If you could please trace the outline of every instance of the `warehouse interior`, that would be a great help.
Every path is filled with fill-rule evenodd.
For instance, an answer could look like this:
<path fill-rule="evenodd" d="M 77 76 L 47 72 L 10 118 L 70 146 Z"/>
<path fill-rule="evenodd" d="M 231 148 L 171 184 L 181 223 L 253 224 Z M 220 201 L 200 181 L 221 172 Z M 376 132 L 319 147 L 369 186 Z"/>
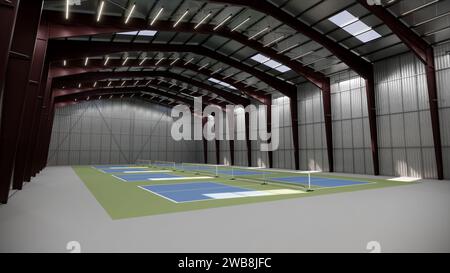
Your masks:
<path fill-rule="evenodd" d="M 450 248 L 449 226 L 450 182 L 450 1 L 446 0 L 254 0 L 12 0 L 0 2 L 0 82 L 1 97 L 0 112 L 0 252 L 67 252 L 69 243 L 76 240 L 85 252 L 369 252 L 369 242 L 379 242 L 385 252 L 448 252 Z M 201 98 L 200 111 L 213 104 L 225 112 L 226 105 L 243 106 L 231 113 L 237 124 L 233 136 L 244 136 L 237 139 L 227 139 L 222 131 L 219 139 L 175 139 L 173 110 L 178 104 L 194 110 L 196 98 Z M 216 197 L 204 202 L 185 201 L 156 190 L 155 186 L 189 184 L 198 173 L 197 183 L 221 183 L 262 194 L 265 185 L 248 186 L 251 180 L 270 181 L 271 196 L 228 199 Z M 273 150 L 262 150 L 263 139 L 252 139 L 251 115 L 262 121 L 268 131 L 279 135 L 279 145 Z M 136 175 L 167 173 L 180 176 L 172 179 L 145 177 L 145 181 L 129 177 L 137 167 Z M 294 175 L 306 177 L 298 188 L 276 184 Z M 226 117 L 217 114 L 199 118 L 204 127 L 211 120 L 225 122 Z M 285 194 L 275 195 L 273 190 L 293 190 Z M 249 105 L 266 106 L 246 111 Z M 234 182 L 226 181 L 229 170 Z M 121 168 L 130 171 L 122 177 Z"/>

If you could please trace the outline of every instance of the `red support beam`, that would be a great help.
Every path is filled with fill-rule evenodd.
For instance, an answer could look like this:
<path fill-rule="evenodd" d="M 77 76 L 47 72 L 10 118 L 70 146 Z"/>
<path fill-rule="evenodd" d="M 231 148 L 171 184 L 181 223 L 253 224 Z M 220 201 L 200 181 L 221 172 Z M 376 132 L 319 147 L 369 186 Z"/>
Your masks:
<path fill-rule="evenodd" d="M 3 92 L 4 84 L 6 80 L 6 74 L 7 66 L 9 55 L 13 34 L 15 23 L 16 22 L 17 12 L 19 4 L 19 0 L 10 0 L 6 1 L 4 0 L 0 0 L 0 24 L 2 27 L 2 31 L 0 31 L 0 99 Z"/>
<path fill-rule="evenodd" d="M 208 57 L 245 72 L 257 78 L 283 94 L 288 95 L 296 92 L 296 87 L 268 74 L 245 64 L 206 48 L 197 46 L 187 45 L 165 44 L 144 44 L 136 43 L 128 44 L 120 43 L 98 42 L 62 41 L 50 41 L 49 50 L 51 53 L 50 60 L 63 62 L 61 60 L 81 59 L 94 56 L 103 56 L 109 54 L 123 52 L 143 51 L 147 52 L 151 51 L 162 52 L 189 52 Z M 113 65 L 117 65 L 115 62 Z"/>
<path fill-rule="evenodd" d="M 374 175 L 380 175 L 379 162 L 378 140 L 376 116 L 376 103 L 374 87 L 374 78 L 372 77 L 366 80 L 366 91 L 368 111 L 369 125 L 370 129 L 371 145 L 371 150 L 373 162 L 373 171 Z"/>
<path fill-rule="evenodd" d="M 6 74 L 6 80 L 3 95 L 0 132 L 0 202 L 5 203 L 7 202 L 14 164 L 14 160 L 18 143 L 19 132 L 23 105 L 26 98 L 26 89 L 29 83 L 29 76 L 40 18 L 43 2 L 42 0 L 36 0 L 23 3 L 19 5 L 12 43 L 9 53 Z"/>
<path fill-rule="evenodd" d="M 372 64 L 368 62 L 351 51 L 332 40 L 325 35 L 294 17 L 294 16 L 275 5 L 265 0 L 209 0 L 206 2 L 214 2 L 227 4 L 237 6 L 244 6 L 260 12 L 272 17 L 283 23 L 321 45 L 332 53 L 357 73 L 363 77 L 366 78 L 371 76 L 370 71 Z"/>
<path fill-rule="evenodd" d="M 28 144 L 30 141 L 31 129 L 33 121 L 33 117 L 35 106 L 38 101 L 38 95 L 42 77 L 48 40 L 48 34 L 45 30 L 45 28 L 40 28 L 38 32 L 38 36 L 36 41 L 32 63 L 28 85 L 26 89 L 27 96 L 26 94 L 25 106 L 22 113 L 21 132 L 15 162 L 13 184 L 13 189 L 22 189 L 22 185 L 25 180 L 25 166 L 27 159 L 28 149 Z"/>
<path fill-rule="evenodd" d="M 110 33 L 148 29 L 159 31 L 194 33 L 212 35 L 216 35 L 236 41 L 285 65 L 320 88 L 325 75 L 310 68 L 296 61 L 285 55 L 280 54 L 275 50 L 269 47 L 265 47 L 257 41 L 248 39 L 245 35 L 230 29 L 225 26 L 215 30 L 216 25 L 207 24 L 203 24 L 200 28 L 194 29 L 196 24 L 180 22 L 175 30 L 173 27 L 173 21 L 158 21 L 154 26 L 150 26 L 146 20 L 135 18 L 125 26 L 121 17 L 103 15 L 101 22 L 96 22 L 95 16 L 88 14 L 81 14 L 77 13 L 71 14 L 72 21 L 69 23 L 63 20 L 59 12 L 45 11 L 44 16 L 51 24 L 51 38 L 62 38 Z"/>
<path fill-rule="evenodd" d="M 247 151 L 248 167 L 252 167 L 252 142 L 250 138 L 250 113 L 246 112 L 245 113 L 245 131 L 246 137 L 245 135 L 246 141 Z"/>
<path fill-rule="evenodd" d="M 231 165 L 234 166 L 235 164 L 235 151 L 234 144 L 235 144 L 234 140 L 229 140 L 230 157 Z"/>
<path fill-rule="evenodd" d="M 52 86 L 60 88 L 63 86 L 77 85 L 79 83 L 105 79 L 118 79 L 130 77 L 135 78 L 161 77 L 173 79 L 193 85 L 213 93 L 235 104 L 246 105 L 250 103 L 249 100 L 236 94 L 219 89 L 207 84 L 178 74 L 166 71 L 129 71 L 125 72 L 99 72 L 85 73 L 62 77 L 54 78 Z"/>
<path fill-rule="evenodd" d="M 327 151 L 329 167 L 329 172 L 334 172 L 334 155 L 333 148 L 332 125 L 332 120 L 331 97 L 331 92 L 330 83 L 328 80 L 328 84 L 324 86 L 323 91 L 322 89 L 323 109 L 324 113 L 325 129 L 326 135 Z"/>
<path fill-rule="evenodd" d="M 430 114 L 431 118 L 434 144 L 437 173 L 438 179 L 443 180 L 444 176 L 442 150 L 441 135 L 438 100 L 434 51 L 431 45 L 423 39 L 409 27 L 406 25 L 384 7 L 381 5 L 369 5 L 366 0 L 357 0 L 357 2 L 379 18 L 384 24 L 388 26 L 395 35 L 425 64 L 426 70 L 427 83 L 430 106 Z"/>
<path fill-rule="evenodd" d="M 267 132 L 270 134 L 272 131 L 272 99 L 271 95 L 266 95 L 265 98 L 265 104 L 267 108 L 266 116 L 266 120 Z M 268 151 L 268 158 L 269 168 L 273 168 L 273 151 Z"/>
<path fill-rule="evenodd" d="M 293 141 L 294 155 L 294 165 L 296 170 L 300 170 L 299 151 L 299 140 L 298 119 L 298 108 L 297 93 L 296 93 L 290 97 L 291 118 L 292 134 Z"/>

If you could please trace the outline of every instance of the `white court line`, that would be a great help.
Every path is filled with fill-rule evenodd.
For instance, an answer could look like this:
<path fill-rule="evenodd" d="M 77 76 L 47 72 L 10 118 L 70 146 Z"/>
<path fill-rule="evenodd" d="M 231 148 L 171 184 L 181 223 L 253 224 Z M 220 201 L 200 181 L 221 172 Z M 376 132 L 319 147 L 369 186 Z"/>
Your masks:
<path fill-rule="evenodd" d="M 119 177 L 115 175 L 111 175 L 114 177 L 124 182 L 130 182 L 126 180 Z"/>
<path fill-rule="evenodd" d="M 149 178 L 146 180 L 151 181 L 158 181 L 175 180 L 187 180 L 204 179 L 214 179 L 214 177 L 209 177 L 205 176 L 203 177 L 183 177 L 165 178 Z"/>
<path fill-rule="evenodd" d="M 116 169 L 120 169 L 118 170 L 123 169 L 147 169 L 147 167 L 130 166 L 129 166 L 127 167 L 111 167 L 107 169 L 111 169 L 114 170 Z"/>
<path fill-rule="evenodd" d="M 410 177 L 397 177 L 395 178 L 387 179 L 388 181 L 403 182 L 415 182 L 421 180 L 422 180 L 422 178 Z"/>
<path fill-rule="evenodd" d="M 171 170 L 158 170 L 156 171 L 125 171 L 122 173 L 131 173 L 129 174 L 137 173 L 135 174 L 144 173 L 161 173 L 174 172 Z"/>
<path fill-rule="evenodd" d="M 157 193 L 145 188 L 142 186 L 137 186 L 140 188 L 146 191 L 156 195 L 163 198 L 167 200 L 175 203 L 180 203 L 176 201 L 167 197 Z"/>

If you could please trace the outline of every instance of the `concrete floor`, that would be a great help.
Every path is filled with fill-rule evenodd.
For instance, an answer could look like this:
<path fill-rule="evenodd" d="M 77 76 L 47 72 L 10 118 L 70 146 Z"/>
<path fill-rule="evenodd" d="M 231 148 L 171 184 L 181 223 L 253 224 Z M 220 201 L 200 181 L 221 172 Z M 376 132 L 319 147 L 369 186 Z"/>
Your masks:
<path fill-rule="evenodd" d="M 0 205 L 0 252 L 68 252 L 65 247 L 69 241 L 79 241 L 82 252 L 369 252 L 366 248 L 368 241 L 380 242 L 382 252 L 450 252 L 450 181 L 426 181 L 415 185 L 297 199 L 162 215 L 121 220 L 111 220 L 70 167 L 48 167 L 32 183 L 28 183 L 22 191 L 14 194 L 7 205 Z"/>

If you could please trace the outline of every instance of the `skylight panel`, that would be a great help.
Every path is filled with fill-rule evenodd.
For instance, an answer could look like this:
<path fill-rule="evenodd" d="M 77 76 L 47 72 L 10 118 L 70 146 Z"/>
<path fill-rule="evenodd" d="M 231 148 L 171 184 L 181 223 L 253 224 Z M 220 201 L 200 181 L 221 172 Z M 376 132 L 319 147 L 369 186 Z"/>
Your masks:
<path fill-rule="evenodd" d="M 208 80 L 212 82 L 223 86 L 234 90 L 238 90 L 236 88 L 229 84 L 214 78 L 209 78 Z"/>
<path fill-rule="evenodd" d="M 369 26 L 347 11 L 344 11 L 329 18 L 329 20 L 364 43 L 368 42 L 381 37 L 381 35 L 374 30 Z"/>
<path fill-rule="evenodd" d="M 135 35 L 142 36 L 147 36 L 151 37 L 155 35 L 157 32 L 158 31 L 146 30 L 142 30 L 140 31 L 136 31 L 124 32 L 116 33 L 120 35 L 137 36 Z"/>
<path fill-rule="evenodd" d="M 271 68 L 283 73 L 291 70 L 289 67 L 285 66 L 280 63 L 269 58 L 261 54 L 257 54 L 250 58 Z"/>
<path fill-rule="evenodd" d="M 364 43 L 380 38 L 381 36 L 380 34 L 373 30 L 370 30 L 370 31 L 363 33 L 355 37 L 358 39 L 362 42 Z"/>
<path fill-rule="evenodd" d="M 354 22 L 358 20 L 358 18 L 357 18 L 347 11 L 344 11 L 328 19 L 332 22 L 341 28 Z"/>

